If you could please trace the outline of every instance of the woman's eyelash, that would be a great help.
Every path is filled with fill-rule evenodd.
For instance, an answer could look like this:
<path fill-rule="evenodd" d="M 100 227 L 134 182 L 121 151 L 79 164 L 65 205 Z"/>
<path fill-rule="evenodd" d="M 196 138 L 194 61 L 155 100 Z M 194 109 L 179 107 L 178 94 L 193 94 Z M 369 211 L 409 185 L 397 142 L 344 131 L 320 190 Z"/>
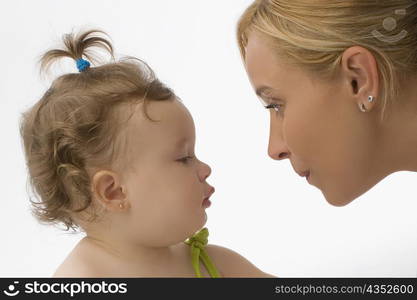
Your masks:
<path fill-rule="evenodd" d="M 282 105 L 281 104 L 277 104 L 273 103 L 274 104 L 270 104 L 264 107 L 267 109 L 273 108 L 276 112 L 281 112 L 282 108 Z"/>

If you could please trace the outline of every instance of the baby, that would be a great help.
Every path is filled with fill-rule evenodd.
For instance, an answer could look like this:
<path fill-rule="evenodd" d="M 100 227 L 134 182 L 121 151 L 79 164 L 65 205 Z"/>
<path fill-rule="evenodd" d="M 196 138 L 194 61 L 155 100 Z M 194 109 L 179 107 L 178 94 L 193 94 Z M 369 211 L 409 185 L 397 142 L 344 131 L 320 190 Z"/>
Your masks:
<path fill-rule="evenodd" d="M 63 36 L 65 48 L 47 51 L 41 58 L 41 70 L 45 70 L 56 61 L 64 57 L 74 58 L 79 72 L 66 74 L 57 78 L 39 101 L 22 116 L 20 127 L 31 186 L 39 201 L 31 201 L 33 213 L 41 223 L 66 225 L 66 230 L 82 231 L 85 235 L 56 270 L 54 277 L 274 277 L 263 272 L 234 251 L 215 245 L 207 245 L 208 230 L 204 228 L 207 218 L 205 210 L 211 205 L 210 198 L 215 189 L 205 181 L 211 173 L 210 167 L 194 155 L 195 131 L 193 120 L 189 112 L 172 90 L 159 81 L 148 65 L 139 59 L 130 57 L 118 61 L 114 59 L 113 48 L 103 31 L 92 30 Z M 93 47 L 107 50 L 113 59 L 110 63 L 92 67 L 89 63 L 97 62 Z"/>

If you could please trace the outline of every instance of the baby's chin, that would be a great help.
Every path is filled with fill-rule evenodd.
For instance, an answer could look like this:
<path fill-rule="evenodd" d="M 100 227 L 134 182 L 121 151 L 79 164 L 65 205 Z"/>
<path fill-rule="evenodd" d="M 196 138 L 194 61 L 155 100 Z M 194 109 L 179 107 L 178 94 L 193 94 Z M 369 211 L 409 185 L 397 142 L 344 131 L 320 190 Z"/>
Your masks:
<path fill-rule="evenodd" d="M 177 242 L 182 242 L 204 227 L 206 224 L 208 219 L 207 214 L 204 209 L 201 214 L 197 219 L 196 217 L 193 221 L 191 220 L 184 225 L 186 226 L 182 226 L 180 227 L 184 228 L 182 233 L 180 233 L 181 237 L 177 239 L 179 241 Z"/>
<path fill-rule="evenodd" d="M 191 228 L 189 229 L 192 231 L 192 235 L 193 234 L 205 226 L 207 222 L 208 218 L 207 214 L 205 210 L 203 210 L 202 215 L 199 221 Z"/>
<path fill-rule="evenodd" d="M 207 214 L 204 209 L 201 217 L 199 221 L 194 224 L 194 226 L 190 227 L 190 236 L 192 235 L 201 229 L 206 225 L 208 217 L 207 218 Z M 189 237 L 188 235 L 187 238 Z"/>
<path fill-rule="evenodd" d="M 207 215 L 205 210 L 201 209 L 201 211 L 195 212 L 189 212 L 189 214 L 176 217 L 167 222 L 167 220 L 159 220 L 157 221 L 149 227 L 155 230 L 155 232 L 149 235 L 154 239 L 149 243 L 154 247 L 164 247 L 173 246 L 180 243 L 184 242 L 185 240 L 204 227 L 207 222 Z"/>

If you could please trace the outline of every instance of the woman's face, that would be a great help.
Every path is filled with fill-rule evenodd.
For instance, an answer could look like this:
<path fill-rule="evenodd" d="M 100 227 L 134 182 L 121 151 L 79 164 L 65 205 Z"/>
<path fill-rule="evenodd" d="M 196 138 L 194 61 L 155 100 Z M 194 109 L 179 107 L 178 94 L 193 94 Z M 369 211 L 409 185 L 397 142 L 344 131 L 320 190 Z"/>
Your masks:
<path fill-rule="evenodd" d="M 309 173 L 308 182 L 320 189 L 328 202 L 336 206 L 344 206 L 368 190 L 381 179 L 376 176 L 378 167 L 373 158 L 372 152 L 376 144 L 377 135 L 373 129 L 374 123 L 369 121 L 370 115 L 359 110 L 358 99 L 350 80 L 342 75 L 328 82 L 315 78 L 297 67 L 286 64 L 279 58 L 261 35 L 252 32 L 249 36 L 245 59 L 245 66 L 252 85 L 257 92 L 264 105 L 275 104 L 275 108 L 270 108 L 270 133 L 268 151 L 270 157 L 277 160 L 288 158 L 296 172 L 300 174 Z"/>

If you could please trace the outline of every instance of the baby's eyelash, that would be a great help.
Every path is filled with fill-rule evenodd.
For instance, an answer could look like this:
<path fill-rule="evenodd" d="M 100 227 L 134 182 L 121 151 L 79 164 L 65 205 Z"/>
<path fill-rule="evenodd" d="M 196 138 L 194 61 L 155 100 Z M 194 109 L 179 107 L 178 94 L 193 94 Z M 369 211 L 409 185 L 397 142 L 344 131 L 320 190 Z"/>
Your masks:
<path fill-rule="evenodd" d="M 178 160 L 183 163 L 187 163 L 189 159 L 190 160 L 194 158 L 193 156 L 188 156 L 180 159 Z"/>
<path fill-rule="evenodd" d="M 270 104 L 264 107 L 267 109 L 273 108 L 276 112 L 281 112 L 282 108 L 282 105 L 281 104 L 277 104 L 273 103 L 274 104 Z"/>

